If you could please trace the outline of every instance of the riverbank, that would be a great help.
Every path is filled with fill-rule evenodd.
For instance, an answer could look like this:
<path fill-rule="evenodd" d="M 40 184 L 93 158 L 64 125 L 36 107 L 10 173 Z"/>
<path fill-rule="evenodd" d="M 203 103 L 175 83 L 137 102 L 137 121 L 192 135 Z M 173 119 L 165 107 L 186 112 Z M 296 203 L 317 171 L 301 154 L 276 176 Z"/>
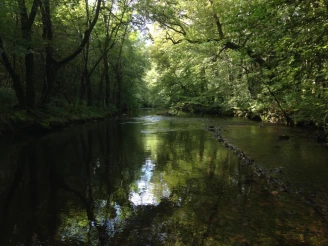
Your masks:
<path fill-rule="evenodd" d="M 328 114 L 323 114 L 319 112 L 314 116 L 303 112 L 298 112 L 294 110 L 282 110 L 278 108 L 273 107 L 267 108 L 260 108 L 250 107 L 246 108 L 236 107 L 229 107 L 219 106 L 215 107 L 205 106 L 186 104 L 170 107 L 171 111 L 180 111 L 198 114 L 207 115 L 227 116 L 245 118 L 254 121 L 285 124 L 291 126 L 295 126 L 315 128 L 321 129 L 328 126 Z"/>
<path fill-rule="evenodd" d="M 173 107 L 167 111 L 170 115 L 172 111 L 175 112 L 171 115 L 177 115 L 176 111 L 180 111 L 193 114 L 208 115 L 212 115 L 220 117 L 232 117 L 243 118 L 247 119 L 251 121 L 259 122 L 259 127 L 264 123 L 282 124 L 291 127 L 303 128 L 308 129 L 314 129 L 318 130 L 318 134 L 314 137 L 316 141 L 323 144 L 327 146 L 328 142 L 328 117 L 323 115 L 319 116 L 315 118 L 308 118 L 301 114 L 296 112 L 288 112 L 287 119 L 288 117 L 288 123 L 285 116 L 282 112 L 278 110 L 273 108 L 265 110 L 262 110 L 235 108 L 226 109 L 218 107 L 214 109 L 205 107 L 193 107 L 192 105 L 188 105 L 188 107 Z"/>
<path fill-rule="evenodd" d="M 280 112 L 273 111 L 259 112 L 254 112 L 250 110 L 234 110 L 234 116 L 237 117 L 244 118 L 248 119 L 252 121 L 264 122 L 276 124 L 284 124 L 288 126 L 293 127 L 311 129 L 316 129 L 320 131 L 316 137 L 315 135 L 315 140 L 318 142 L 326 145 L 328 142 L 328 124 L 326 121 L 325 116 L 323 121 L 319 123 L 319 120 L 313 120 L 315 119 L 310 120 L 305 118 L 303 118 L 296 114 L 292 114 L 288 116 L 289 122 L 286 122 L 285 116 Z"/>
<path fill-rule="evenodd" d="M 48 109 L 41 111 L 27 112 L 27 110 L 16 109 L 4 110 L 0 111 L 0 136 L 25 135 L 45 133 L 78 124 L 83 124 L 87 122 L 98 121 L 107 118 L 116 116 L 118 114 L 113 107 L 107 109 L 96 107 L 89 107 L 84 104 L 78 105 L 68 105 L 70 104 L 60 105 L 52 104 Z M 283 117 L 281 116 L 274 121 L 265 119 L 260 115 L 246 111 L 230 111 L 220 113 L 219 116 L 226 116 L 231 117 L 246 118 L 252 121 L 276 123 L 281 125 L 283 122 Z M 327 145 L 328 135 L 323 128 L 312 124 L 308 125 L 303 125 L 295 124 L 292 126 L 318 129 L 320 132 L 315 138 L 316 141 L 321 143 Z M 169 116 L 178 115 L 178 111 L 175 109 L 163 110 L 158 113 L 160 115 Z M 184 110 L 179 112 L 185 112 Z"/>
<path fill-rule="evenodd" d="M 56 107 L 52 106 L 45 110 L 28 112 L 27 110 L 17 109 L 13 109 L 9 111 L 0 112 L 0 136 L 25 135 L 40 133 L 44 133 L 64 128 L 72 125 L 101 120 L 115 115 L 115 109 L 106 109 L 95 107 L 88 107 L 84 105 L 74 105 L 76 106 L 62 107 Z"/>

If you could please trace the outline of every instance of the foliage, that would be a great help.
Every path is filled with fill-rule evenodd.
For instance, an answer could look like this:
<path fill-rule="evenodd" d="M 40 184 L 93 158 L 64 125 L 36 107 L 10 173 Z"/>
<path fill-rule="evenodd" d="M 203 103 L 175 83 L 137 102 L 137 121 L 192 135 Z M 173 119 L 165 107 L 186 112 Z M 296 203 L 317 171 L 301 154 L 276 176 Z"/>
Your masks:
<path fill-rule="evenodd" d="M 148 0 L 139 2 L 140 12 L 154 22 L 151 35 L 154 41 L 152 52 L 152 58 L 156 62 L 158 74 L 156 89 L 165 97 L 167 105 L 174 106 L 187 105 L 191 111 L 199 107 L 210 108 L 216 105 L 221 109 L 251 112 L 271 121 L 279 121 L 283 119 L 288 123 L 312 122 L 318 125 L 322 125 L 327 109 L 327 34 L 327 3 L 323 1 L 243 1 L 219 1 L 215 0 L 189 1 L 180 0 L 176 1 L 167 0 L 159 1 Z"/>
<path fill-rule="evenodd" d="M 1 88 L 0 86 L 0 105 L 1 105 L 0 109 L 0 113 L 5 113 L 9 111 L 13 106 L 15 103 L 16 102 L 15 95 L 14 91 L 10 88 L 3 87 Z"/>
<path fill-rule="evenodd" d="M 269 121 L 285 121 L 289 123 L 313 123 L 322 127 L 327 110 L 327 69 L 328 50 L 327 41 L 327 3 L 322 0 L 305 1 L 229 0 L 144 0 L 136 1 L 126 0 L 98 1 L 92 5 L 90 1 L 43 1 L 41 5 L 39 0 L 15 1 L 1 1 L 0 16 L 0 50 L 1 56 L 0 77 L 11 77 L 11 85 L 21 108 L 31 111 L 47 109 L 52 100 L 66 100 L 69 108 L 84 105 L 108 109 L 116 108 L 117 112 L 140 106 L 174 107 L 185 110 L 217 113 L 240 112 L 244 115 L 253 115 Z M 0 87 L 7 88 L 2 82 Z M 153 41 L 146 40 L 146 35 Z"/>
<path fill-rule="evenodd" d="M 69 118 L 73 115 L 77 117 L 91 117 L 93 110 L 97 116 L 99 111 L 104 111 L 108 114 L 117 113 L 127 108 L 137 107 L 146 103 L 144 97 L 147 91 L 143 77 L 149 63 L 144 39 L 132 21 L 132 9 L 133 1 L 125 0 L 115 0 L 111 1 L 101 0 L 91 2 L 66 0 L 62 1 L 37 0 L 17 1 L 6 1 L 1 1 L 0 14 L 0 53 L 1 57 L 0 72 L 0 78 L 11 78 L 9 85 L 13 90 L 8 90 L 8 83 L 0 83 L 1 100 L 6 102 L 1 109 L 8 114 L 14 113 L 10 106 L 16 105 L 32 114 L 38 112 L 52 116 Z M 13 91 L 17 99 L 13 102 L 11 95 Z"/>

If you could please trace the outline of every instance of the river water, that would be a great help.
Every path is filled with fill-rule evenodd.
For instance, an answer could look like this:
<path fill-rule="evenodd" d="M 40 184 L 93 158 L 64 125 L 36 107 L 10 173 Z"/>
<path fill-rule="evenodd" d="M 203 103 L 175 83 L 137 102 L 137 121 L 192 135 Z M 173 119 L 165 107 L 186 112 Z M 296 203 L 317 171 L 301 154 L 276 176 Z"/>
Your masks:
<path fill-rule="evenodd" d="M 327 207 L 328 175 L 328 149 L 314 141 L 315 132 L 268 124 L 260 125 L 246 120 L 233 118 L 228 119 L 191 116 L 171 117 L 159 116 L 153 111 L 145 111 L 136 116 L 73 127 L 46 135 L 0 145 L 0 245 L 288 245 L 328 245 Z M 251 165 L 244 165 L 232 150 L 225 147 L 211 132 L 206 130 L 209 125 L 214 126 L 228 143 L 241 150 L 255 162 Z M 289 135 L 289 140 L 280 140 L 278 135 Z"/>

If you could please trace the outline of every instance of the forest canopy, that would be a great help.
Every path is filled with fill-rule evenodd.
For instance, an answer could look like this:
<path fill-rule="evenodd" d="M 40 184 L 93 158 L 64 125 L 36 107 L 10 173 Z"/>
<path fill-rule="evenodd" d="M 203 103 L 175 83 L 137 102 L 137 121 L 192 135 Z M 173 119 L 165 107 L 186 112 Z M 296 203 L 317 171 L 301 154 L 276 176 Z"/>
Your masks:
<path fill-rule="evenodd" d="M 0 7 L 0 51 L 1 55 L 0 76 L 0 100 L 3 105 L 15 106 L 31 112 L 51 107 L 74 107 L 80 105 L 120 111 L 135 107 L 146 106 L 163 107 L 202 113 L 231 114 L 274 122 L 283 121 L 287 123 L 326 125 L 328 110 L 327 74 L 328 34 L 328 0 L 274 0 L 130 0 L 98 0 L 94 1 L 62 0 L 2 0 Z"/>

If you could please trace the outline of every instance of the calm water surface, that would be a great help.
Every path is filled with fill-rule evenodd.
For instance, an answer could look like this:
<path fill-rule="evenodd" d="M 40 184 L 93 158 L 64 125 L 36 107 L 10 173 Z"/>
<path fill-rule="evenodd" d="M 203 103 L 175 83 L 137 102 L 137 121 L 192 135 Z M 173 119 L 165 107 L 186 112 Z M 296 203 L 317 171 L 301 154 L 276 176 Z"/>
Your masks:
<path fill-rule="evenodd" d="M 256 165 L 266 170 L 277 168 L 281 171 L 274 176 L 282 182 L 287 182 L 295 191 L 297 186 L 302 192 L 327 191 L 328 163 L 328 150 L 313 141 L 313 132 L 269 124 L 259 127 L 256 123 L 238 119 L 226 119 L 191 117 L 168 117 L 158 116 L 150 111 L 145 111 L 143 116 L 127 118 L 122 120 L 112 120 L 75 127 L 34 139 L 0 145 L 0 245 L 328 245 L 327 217 L 300 195 L 280 191 L 255 174 L 252 166 Z M 217 141 L 209 131 L 203 129 L 209 125 L 221 127 L 224 138 L 236 147 L 242 150 L 256 162 L 251 166 L 242 165 L 233 152 Z M 289 141 L 279 140 L 278 135 L 290 135 Z"/>

